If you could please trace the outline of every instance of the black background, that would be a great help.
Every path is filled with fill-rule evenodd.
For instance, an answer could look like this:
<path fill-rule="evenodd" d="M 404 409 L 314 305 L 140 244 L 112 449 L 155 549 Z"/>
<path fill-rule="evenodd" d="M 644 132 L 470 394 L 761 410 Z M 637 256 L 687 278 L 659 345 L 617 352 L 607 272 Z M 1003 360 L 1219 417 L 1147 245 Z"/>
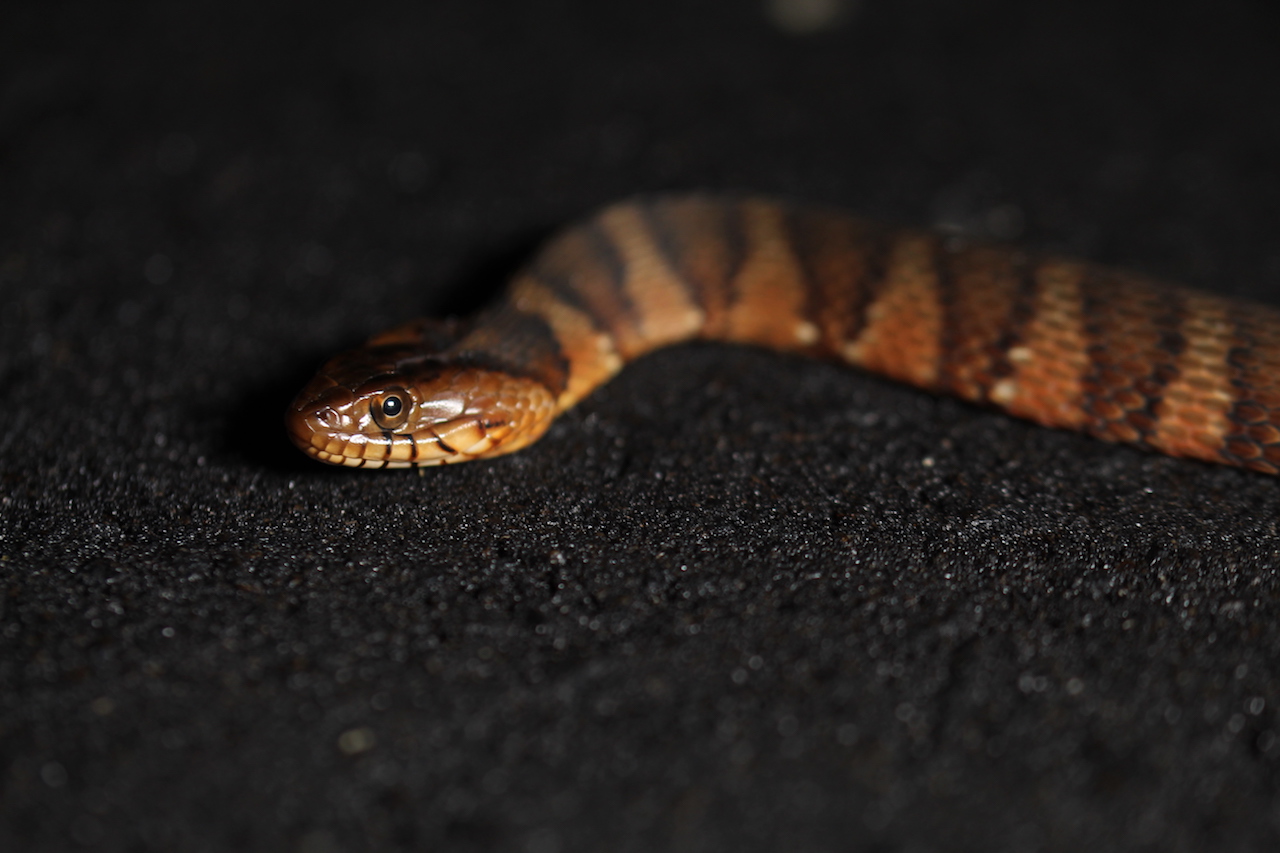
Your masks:
<path fill-rule="evenodd" d="M 662 0 L 491 3 L 451 0 L 335 12 L 307 3 L 6 4 L 0 19 L 0 842 L 2 850 L 430 850 L 1261 850 L 1280 837 L 1279 493 L 1275 479 L 1103 445 L 832 367 L 742 349 L 690 345 L 646 358 L 570 414 L 534 449 L 500 461 L 418 473 L 331 470 L 303 458 L 282 438 L 281 410 L 315 365 L 331 353 L 412 315 L 472 310 L 553 227 L 628 193 L 667 189 L 746 189 L 829 203 L 901 222 L 938 225 L 1119 264 L 1221 291 L 1280 303 L 1280 17 L 1264 2 L 862 0 L 831 26 L 798 33 L 758 2 Z"/>

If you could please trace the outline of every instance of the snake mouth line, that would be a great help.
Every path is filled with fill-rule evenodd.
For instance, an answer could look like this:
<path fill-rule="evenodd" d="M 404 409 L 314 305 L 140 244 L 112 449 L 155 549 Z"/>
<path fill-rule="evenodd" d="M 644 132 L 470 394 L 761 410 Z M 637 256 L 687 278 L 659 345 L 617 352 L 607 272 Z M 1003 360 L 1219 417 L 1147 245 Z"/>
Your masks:
<path fill-rule="evenodd" d="M 355 444 L 326 436 L 295 424 L 290 424 L 289 435 L 295 445 L 310 457 L 329 464 L 355 468 L 382 469 L 392 469 L 435 466 L 446 464 L 458 457 L 446 455 L 431 457 L 420 452 L 420 443 L 417 437 L 411 434 L 390 434 L 386 444 Z M 408 450 L 407 456 L 396 458 L 392 456 L 393 439 L 402 439 Z M 450 453 L 457 453 L 438 441 L 440 447 Z M 365 453 L 351 453 L 352 447 Z"/>
<path fill-rule="evenodd" d="M 404 460 L 345 455 L 341 453 L 333 453 L 316 446 L 299 444 L 300 449 L 313 458 L 330 464 L 356 468 L 381 469 L 391 469 L 434 466 L 447 464 L 450 460 L 447 456 L 433 459 Z"/>

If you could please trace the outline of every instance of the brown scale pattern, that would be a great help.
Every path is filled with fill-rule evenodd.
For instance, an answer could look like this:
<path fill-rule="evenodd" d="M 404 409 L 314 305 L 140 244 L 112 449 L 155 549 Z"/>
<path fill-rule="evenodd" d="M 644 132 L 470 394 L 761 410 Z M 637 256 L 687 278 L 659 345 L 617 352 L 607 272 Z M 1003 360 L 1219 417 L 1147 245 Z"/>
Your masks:
<path fill-rule="evenodd" d="M 1280 312 L 1266 306 L 1227 303 L 1224 307 L 1232 322 L 1233 329 L 1229 339 L 1227 380 L 1233 397 L 1228 413 L 1222 455 L 1229 462 L 1274 474 L 1280 472 L 1280 382 Z"/>
<path fill-rule="evenodd" d="M 1020 338 L 1020 329 L 1029 311 L 1025 289 L 1025 260 L 1015 254 L 987 247 L 974 247 L 946 253 L 942 260 L 945 319 L 943 335 L 942 388 L 969 401 L 988 402 L 994 384 L 1014 374 L 1007 353 Z"/>
<path fill-rule="evenodd" d="M 1035 421 L 1165 453 L 1277 473 L 1280 469 L 1280 311 L 1161 283 L 1143 276 L 1003 246 L 963 241 L 920 230 L 892 229 L 832 210 L 796 207 L 752 197 L 671 196 L 632 200 L 608 208 L 557 236 L 514 281 L 507 299 L 485 315 L 444 356 L 539 381 L 556 401 L 554 415 L 573 405 L 631 360 L 658 347 L 696 338 L 744 343 L 829 358 Z"/>
<path fill-rule="evenodd" d="M 839 358 L 861 367 L 1051 425 L 1078 428 L 1098 437 L 1165 452 L 1275 472 L 1280 464 L 1280 391 L 1271 377 L 1280 375 L 1277 313 L 1159 283 L 1141 276 L 1058 259 L 1033 257 L 1013 247 L 971 244 L 911 230 L 893 231 L 838 212 L 789 207 L 762 200 L 694 197 L 632 202 L 627 228 L 646 231 L 655 269 L 643 284 L 658 293 L 683 289 L 705 315 L 694 337 L 751 343 Z M 624 333 L 628 358 L 653 347 Z M 548 252 L 554 257 L 579 239 L 572 231 Z M 594 288 L 617 290 L 618 276 L 593 279 Z M 600 315 L 598 327 L 612 331 L 620 325 Z M 1221 417 L 1214 417 L 1225 394 L 1233 400 Z M 1230 320 L 1213 323 L 1212 311 L 1225 309 Z"/>
<path fill-rule="evenodd" d="M 1083 272 L 1080 288 L 1090 368 L 1082 379 L 1088 432 L 1101 438 L 1150 447 L 1159 417 L 1154 408 L 1162 399 L 1166 387 L 1179 373 L 1178 359 L 1188 344 L 1181 330 L 1184 318 L 1181 294 L 1135 276 L 1087 267 Z"/>

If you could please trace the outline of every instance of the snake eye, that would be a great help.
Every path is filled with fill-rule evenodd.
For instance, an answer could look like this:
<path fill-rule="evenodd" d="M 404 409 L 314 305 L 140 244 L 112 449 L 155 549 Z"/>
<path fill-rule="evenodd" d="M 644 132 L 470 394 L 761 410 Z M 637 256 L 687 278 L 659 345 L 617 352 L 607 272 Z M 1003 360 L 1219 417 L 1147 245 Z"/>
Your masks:
<path fill-rule="evenodd" d="M 408 419 L 412 401 L 407 392 L 399 388 L 393 388 L 385 391 L 371 402 L 370 411 L 374 420 L 380 428 L 387 430 L 397 430 L 403 427 Z"/>

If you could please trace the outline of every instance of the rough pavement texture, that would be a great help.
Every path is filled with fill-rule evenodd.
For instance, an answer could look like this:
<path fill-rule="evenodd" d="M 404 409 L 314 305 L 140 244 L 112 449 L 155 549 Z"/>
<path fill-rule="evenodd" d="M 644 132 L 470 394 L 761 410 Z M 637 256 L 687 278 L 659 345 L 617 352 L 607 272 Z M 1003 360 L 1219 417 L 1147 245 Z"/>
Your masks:
<path fill-rule="evenodd" d="M 470 311 L 553 226 L 620 196 L 654 189 L 741 188 L 830 203 L 905 223 L 949 225 L 1280 303 L 1280 15 L 1263 2 L 1151 3 L 864 0 L 832 25 L 800 33 L 777 2 L 643 0 L 506 3 L 448 0 L 340 13 L 279 3 L 9 4 L 0 18 L 0 850 L 626 851 L 1249 850 L 1280 840 L 1280 480 L 1111 447 L 831 367 L 739 349 L 689 346 L 644 359 L 518 457 L 424 474 L 324 469 L 287 446 L 279 422 L 285 402 L 322 358 L 417 313 Z"/>

